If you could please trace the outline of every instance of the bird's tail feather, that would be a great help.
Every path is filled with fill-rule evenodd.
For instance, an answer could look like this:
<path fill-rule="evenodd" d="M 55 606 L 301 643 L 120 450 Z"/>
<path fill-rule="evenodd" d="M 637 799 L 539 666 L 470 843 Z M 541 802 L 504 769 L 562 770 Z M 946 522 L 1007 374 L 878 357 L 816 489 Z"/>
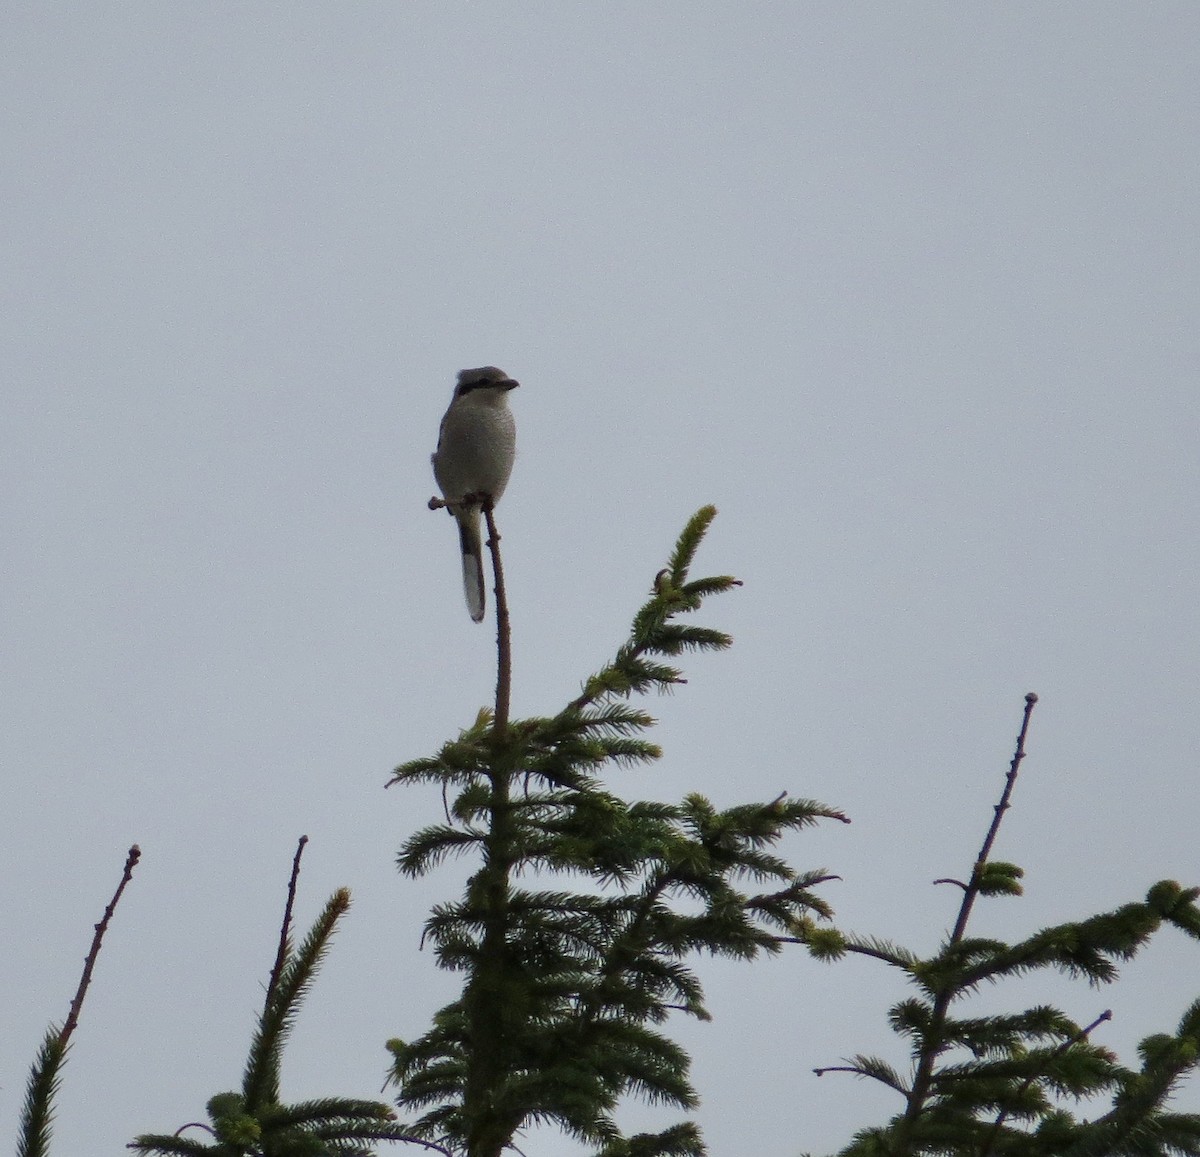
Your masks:
<path fill-rule="evenodd" d="M 461 511 L 458 515 L 460 535 L 464 592 L 471 618 L 476 622 L 483 621 L 485 609 L 485 589 L 479 509 L 473 507 Z"/>

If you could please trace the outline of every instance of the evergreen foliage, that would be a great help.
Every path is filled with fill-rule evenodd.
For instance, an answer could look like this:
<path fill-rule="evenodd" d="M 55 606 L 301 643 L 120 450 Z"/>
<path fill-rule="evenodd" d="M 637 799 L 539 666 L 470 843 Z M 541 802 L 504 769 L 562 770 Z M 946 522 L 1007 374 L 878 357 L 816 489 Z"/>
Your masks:
<path fill-rule="evenodd" d="M 51 1129 L 54 1103 L 61 1083 L 61 1071 L 68 1045 L 63 1039 L 59 1028 L 52 1026 L 48 1031 L 31 1068 L 24 1101 L 16 1157 L 48 1157 L 50 1150 Z"/>
<path fill-rule="evenodd" d="M 614 659 L 585 681 L 582 692 L 553 717 L 518 720 L 500 729 L 489 711 L 436 755 L 399 766 L 394 784 L 438 783 L 448 798 L 447 822 L 420 830 L 406 842 L 397 861 L 405 875 L 421 876 L 451 855 L 471 854 L 479 863 L 460 900 L 436 907 L 425 928 L 440 966 L 466 973 L 462 996 L 437 1014 L 432 1029 L 413 1042 L 390 1041 L 399 1105 L 422 1112 L 410 1130 L 473 1157 L 498 1157 L 528 1125 L 548 1122 L 595 1146 L 603 1157 L 661 1157 L 703 1153 L 698 1131 L 687 1121 L 657 1134 L 623 1137 L 613 1116 L 619 1100 L 629 1094 L 684 1110 L 697 1106 L 687 1055 L 661 1028 L 672 1012 L 707 1020 L 701 983 L 687 961 L 698 952 L 749 960 L 829 911 L 811 889 L 826 876 L 795 870 L 772 850 L 786 833 L 841 814 L 809 800 L 784 798 L 719 810 L 697 793 L 676 804 L 624 799 L 604 787 L 599 776 L 610 767 L 650 762 L 661 753 L 643 735 L 655 720 L 628 701 L 636 694 L 668 690 L 686 681 L 668 660 L 688 651 L 718 651 L 731 645 L 727 634 L 678 620 L 738 583 L 726 575 L 691 580 L 692 559 L 716 511 L 707 506 L 689 521 Z M 576 889 L 534 886 L 564 876 Z"/>

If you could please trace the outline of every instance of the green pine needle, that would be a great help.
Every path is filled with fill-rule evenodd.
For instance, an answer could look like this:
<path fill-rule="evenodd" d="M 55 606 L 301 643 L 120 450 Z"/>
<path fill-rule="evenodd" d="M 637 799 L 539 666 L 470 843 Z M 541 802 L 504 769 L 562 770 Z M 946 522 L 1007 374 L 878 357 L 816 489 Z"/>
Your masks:
<path fill-rule="evenodd" d="M 58 1027 L 50 1027 L 30 1070 L 19 1128 L 17 1157 L 48 1157 L 55 1102 L 60 1087 L 61 1073 L 67 1050 Z"/>

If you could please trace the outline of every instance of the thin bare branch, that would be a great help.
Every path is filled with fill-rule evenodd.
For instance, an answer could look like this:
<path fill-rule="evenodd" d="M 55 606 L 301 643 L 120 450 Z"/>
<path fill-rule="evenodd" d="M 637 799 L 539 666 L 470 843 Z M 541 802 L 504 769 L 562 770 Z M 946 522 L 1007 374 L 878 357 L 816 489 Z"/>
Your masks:
<path fill-rule="evenodd" d="M 978 894 L 984 868 L 1013 794 L 1020 764 L 1025 756 L 1025 744 L 1032 711 L 1038 700 L 1036 693 L 1030 692 L 1026 696 L 1022 723 L 1001 798 L 994 808 L 994 816 L 976 861 L 951 938 L 951 943 L 958 943 L 964 935 L 974 902 Z"/>
<path fill-rule="evenodd" d="M 1111 1020 L 1113 1016 L 1112 1010 L 1108 1009 L 1103 1011 L 1093 1022 L 1065 1041 L 1046 1057 L 1039 1071 L 1030 1074 L 1019 1087 L 1012 1099 L 1014 1103 L 1019 1103 L 1022 1096 L 1040 1075 L 1044 1073 L 1052 1061 L 1076 1044 L 1088 1039 L 1091 1033 L 1101 1024 Z M 998 1115 L 977 1157 L 988 1157 L 1009 1114 L 1009 1110 L 1006 1106 Z"/>
<path fill-rule="evenodd" d="M 1034 692 L 1026 693 L 1022 722 L 1002 795 L 994 808 L 994 815 L 969 879 L 949 942 L 953 946 L 963 939 L 975 900 L 979 894 L 985 867 L 1004 815 L 1009 808 L 1020 764 L 1025 756 L 1025 745 L 1032 711 L 1039 698 Z M 898 1138 L 902 1145 L 907 1143 L 909 1130 L 923 1111 L 932 1082 L 938 1049 L 927 1044 L 921 1051 Z M 948 987 L 934 998 L 929 1027 L 925 1031 L 926 1041 L 939 1041 L 953 994 Z"/>
<path fill-rule="evenodd" d="M 495 583 L 497 630 L 498 666 L 493 735 L 497 741 L 502 741 L 507 731 L 511 696 L 511 645 L 510 622 L 501 556 L 499 548 L 500 536 L 496 527 L 492 501 L 486 501 L 482 507 L 488 530 L 488 546 L 492 558 Z"/>
<path fill-rule="evenodd" d="M 265 1007 L 269 1008 L 286 961 L 301 858 L 309 837 L 305 835 L 301 835 L 294 857 L 289 881 L 287 899 L 279 937 L 277 953 L 266 991 Z"/>
<path fill-rule="evenodd" d="M 79 1017 L 104 936 L 123 892 L 130 880 L 134 869 L 140 859 L 141 854 L 139 846 L 135 844 L 129 849 L 121 880 L 108 905 L 100 922 L 95 925 L 95 932 L 91 946 L 86 958 L 83 972 L 66 1020 L 59 1034 L 59 1041 L 65 1048 L 77 1026 Z"/>
<path fill-rule="evenodd" d="M 415 1144 L 444 1155 L 444 1157 L 454 1157 L 453 1151 L 437 1143 L 407 1134 L 399 1133 L 379 1134 L 375 1139 Z"/>

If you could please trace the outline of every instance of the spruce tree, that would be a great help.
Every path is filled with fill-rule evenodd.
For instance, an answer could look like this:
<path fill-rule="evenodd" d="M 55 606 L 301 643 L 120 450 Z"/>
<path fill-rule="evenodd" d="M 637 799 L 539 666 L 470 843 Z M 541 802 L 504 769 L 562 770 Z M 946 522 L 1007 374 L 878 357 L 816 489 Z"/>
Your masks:
<path fill-rule="evenodd" d="M 716 511 L 706 506 L 689 521 L 614 659 L 585 681 L 582 691 L 553 716 L 508 721 L 507 610 L 494 518 L 487 512 L 497 583 L 499 673 L 496 704 L 435 755 L 399 766 L 393 784 L 437 783 L 447 799 L 446 821 L 416 832 L 397 859 L 405 875 L 422 876 L 449 856 L 470 855 L 477 866 L 459 900 L 436 907 L 424 929 L 440 967 L 464 973 L 462 996 L 435 1015 L 432 1029 L 412 1041 L 390 1041 L 399 1106 L 421 1112 L 408 1128 L 468 1157 L 499 1157 L 529 1125 L 550 1122 L 609 1157 L 701 1154 L 704 1150 L 696 1124 L 687 1120 L 656 1134 L 623 1135 L 614 1116 L 619 1100 L 628 1094 L 688 1111 L 699 1102 L 689 1078 L 689 1058 L 662 1027 L 672 1012 L 707 1020 L 702 985 L 690 962 L 703 953 L 746 960 L 780 949 L 788 935 L 830 910 L 812 890 L 824 874 L 797 871 L 772 850 L 786 833 L 841 814 L 812 801 L 785 797 L 719 809 L 698 793 L 675 803 L 625 799 L 600 778 L 613 767 L 655 761 L 661 751 L 643 736 L 655 721 L 631 699 L 686 682 L 671 661 L 686 651 L 722 651 L 732 640 L 720 631 L 682 621 L 710 597 L 739 585 L 731 576 L 690 577 L 694 555 Z"/>

